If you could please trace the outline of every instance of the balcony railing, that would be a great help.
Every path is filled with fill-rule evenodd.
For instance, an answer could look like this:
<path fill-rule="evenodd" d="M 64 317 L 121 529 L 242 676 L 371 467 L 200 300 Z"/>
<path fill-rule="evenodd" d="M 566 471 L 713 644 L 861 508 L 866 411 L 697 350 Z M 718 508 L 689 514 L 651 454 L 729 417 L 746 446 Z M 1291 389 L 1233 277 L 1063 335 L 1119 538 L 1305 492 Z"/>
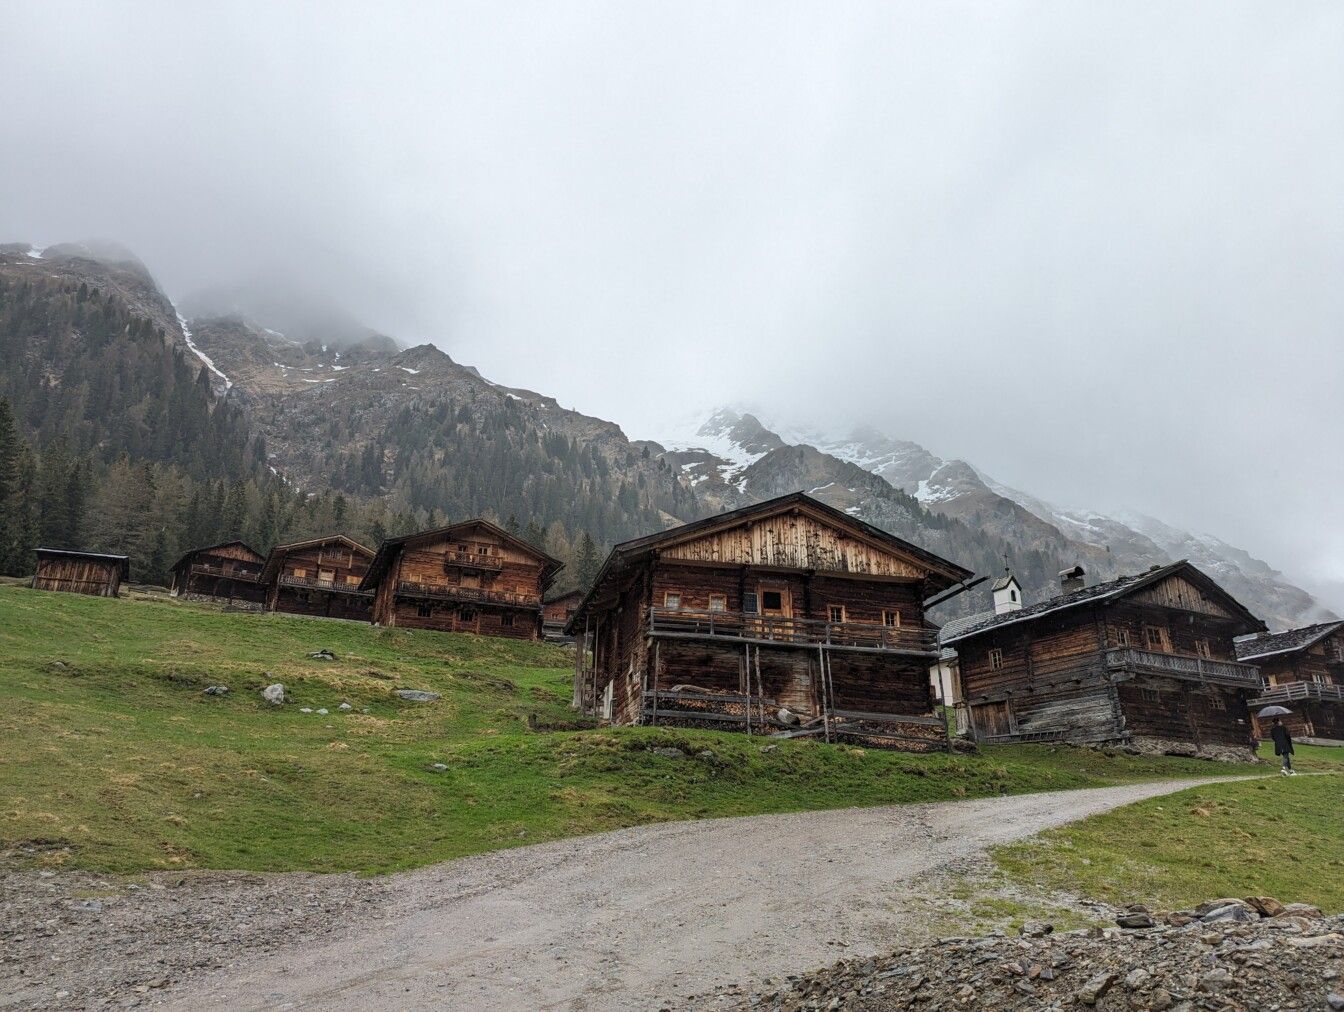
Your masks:
<path fill-rule="evenodd" d="M 355 594 L 363 596 L 372 596 L 372 591 L 359 591 L 357 583 L 349 583 L 288 575 L 283 575 L 278 578 L 278 584 L 284 586 L 338 593 Z"/>
<path fill-rule="evenodd" d="M 400 581 L 397 585 L 397 596 L 438 600 L 492 603 L 541 609 L 540 597 L 511 592 L 469 587 L 434 585 L 405 581 Z"/>
<path fill-rule="evenodd" d="M 649 611 L 647 628 L 648 634 L 657 636 L 696 637 L 778 643 L 783 645 L 826 646 L 852 649 L 894 651 L 932 655 L 937 653 L 937 631 L 931 628 L 891 626 L 879 623 L 837 622 L 722 611 L 674 609 L 651 607 Z"/>
<path fill-rule="evenodd" d="M 1309 700 L 1344 703 L 1344 686 L 1318 683 L 1309 681 L 1287 682 L 1263 690 L 1255 701 L 1257 705 Z"/>
<path fill-rule="evenodd" d="M 256 582 L 259 576 L 259 571 L 255 570 L 250 571 L 199 563 L 195 563 L 190 566 L 189 572 L 193 575 L 201 575 L 218 577 L 251 582 Z"/>
<path fill-rule="evenodd" d="M 498 556 L 463 551 L 447 553 L 444 558 L 445 566 L 494 571 L 502 570 L 504 566 L 504 559 Z"/>
<path fill-rule="evenodd" d="M 1114 669 L 1136 669 L 1196 681 L 1245 687 L 1259 689 L 1263 683 L 1257 666 L 1237 662 L 1216 660 L 1193 656 L 1162 653 L 1134 648 L 1118 648 L 1107 651 L 1107 667 Z"/>

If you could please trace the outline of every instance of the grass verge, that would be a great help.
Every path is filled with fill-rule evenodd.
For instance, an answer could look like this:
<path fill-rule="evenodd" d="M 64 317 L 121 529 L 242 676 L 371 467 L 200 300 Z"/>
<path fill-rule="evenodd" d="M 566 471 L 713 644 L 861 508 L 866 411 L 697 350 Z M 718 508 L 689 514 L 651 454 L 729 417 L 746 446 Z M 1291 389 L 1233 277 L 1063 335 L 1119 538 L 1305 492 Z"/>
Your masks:
<path fill-rule="evenodd" d="M 1315 903 L 1328 912 L 1344 911 L 1344 749 L 1299 748 L 1296 765 L 1315 776 L 1279 777 L 1209 785 L 1126 806 L 997 850 L 994 860 L 1014 881 L 1045 891 L 1062 891 L 1119 904 L 1141 902 L 1167 909 L 1184 907 L 1219 896 L 1273 895 L 1283 900 Z"/>

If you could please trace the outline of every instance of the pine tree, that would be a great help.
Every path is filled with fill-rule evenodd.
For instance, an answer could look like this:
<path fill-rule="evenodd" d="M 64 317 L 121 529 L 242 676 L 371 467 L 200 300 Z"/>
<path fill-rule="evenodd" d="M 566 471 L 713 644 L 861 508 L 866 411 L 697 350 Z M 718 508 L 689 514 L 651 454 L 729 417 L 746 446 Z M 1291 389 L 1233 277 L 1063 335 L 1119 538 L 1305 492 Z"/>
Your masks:
<path fill-rule="evenodd" d="M 579 589 L 586 591 L 591 588 L 600 567 L 600 562 L 596 546 L 590 534 L 585 530 L 581 534 L 576 555 L 576 573 Z"/>

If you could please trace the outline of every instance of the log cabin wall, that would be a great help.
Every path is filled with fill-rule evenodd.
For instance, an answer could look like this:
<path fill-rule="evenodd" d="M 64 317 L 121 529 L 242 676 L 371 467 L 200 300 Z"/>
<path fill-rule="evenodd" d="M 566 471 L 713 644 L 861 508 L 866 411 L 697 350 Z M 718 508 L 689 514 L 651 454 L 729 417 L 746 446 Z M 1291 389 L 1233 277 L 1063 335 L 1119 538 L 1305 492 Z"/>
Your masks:
<path fill-rule="evenodd" d="M 358 587 L 368 569 L 373 553 L 332 538 L 332 540 L 286 550 L 277 576 L 268 588 L 267 605 L 269 610 L 292 614 L 363 621 L 369 621 L 372 615 L 372 596 L 358 592 Z"/>
<path fill-rule="evenodd" d="M 57 556 L 47 558 L 39 557 L 32 585 L 33 589 L 77 593 L 94 596 L 114 597 L 118 596 L 121 579 L 121 563 L 116 560 L 78 557 L 74 556 Z"/>
<path fill-rule="evenodd" d="M 1131 736 L 1143 736 L 1190 743 L 1194 745 L 1248 746 L 1253 733 L 1244 690 L 1216 685 L 1202 685 L 1185 680 L 1143 674 L 1117 684 L 1116 689 L 1124 721 L 1124 730 Z"/>
<path fill-rule="evenodd" d="M 411 540 L 399 546 L 378 586 L 374 607 L 374 621 L 381 625 L 451 632 L 466 632 L 512 638 L 535 640 L 541 637 L 543 592 L 548 560 L 545 556 L 525 549 L 483 527 L 458 527 L 449 532 Z"/>
<path fill-rule="evenodd" d="M 1078 742 L 1107 741 L 1121 736 L 1122 727 L 1114 693 L 1105 681 L 1100 632 L 1093 608 L 1083 608 L 1031 622 L 1009 625 L 957 645 L 964 697 L 968 704 L 972 730 L 978 739 L 1006 736 L 1057 738 Z"/>
<path fill-rule="evenodd" d="M 1302 683 L 1330 688 L 1344 685 L 1344 628 L 1300 650 L 1254 659 L 1270 688 Z M 1299 698 L 1284 703 L 1292 712 L 1281 717 L 1281 721 L 1295 739 L 1309 739 L 1344 742 L 1344 700 Z M 1268 740 L 1273 721 L 1257 719 L 1254 714 L 1261 704 L 1252 703 L 1252 717 L 1254 732 L 1257 738 Z"/>
<path fill-rule="evenodd" d="M 266 588 L 258 581 L 265 562 L 264 557 L 242 544 L 231 544 L 212 547 L 189 553 L 174 571 L 171 590 L 174 595 L 181 596 L 240 601 L 251 604 L 261 604 L 266 599 Z"/>

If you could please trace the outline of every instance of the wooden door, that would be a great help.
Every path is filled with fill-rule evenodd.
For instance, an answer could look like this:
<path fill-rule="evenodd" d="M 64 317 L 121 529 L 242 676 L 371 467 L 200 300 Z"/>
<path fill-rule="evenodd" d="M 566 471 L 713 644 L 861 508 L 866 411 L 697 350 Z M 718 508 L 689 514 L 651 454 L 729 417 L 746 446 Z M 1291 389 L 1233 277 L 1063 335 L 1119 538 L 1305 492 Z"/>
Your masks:
<path fill-rule="evenodd" d="M 1010 701 L 1001 702 L 980 704 L 972 707 L 972 717 L 978 738 L 1008 735 L 1015 733 Z"/>

